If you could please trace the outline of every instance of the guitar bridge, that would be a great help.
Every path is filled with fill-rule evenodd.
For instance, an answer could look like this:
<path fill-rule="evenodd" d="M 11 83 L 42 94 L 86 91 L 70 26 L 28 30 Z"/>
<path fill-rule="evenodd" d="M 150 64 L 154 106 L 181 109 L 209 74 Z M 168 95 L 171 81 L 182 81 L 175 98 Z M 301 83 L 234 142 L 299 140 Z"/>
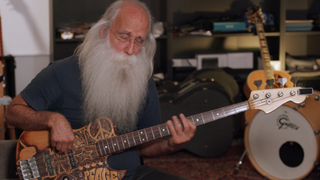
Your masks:
<path fill-rule="evenodd" d="M 24 180 L 34 179 L 40 177 L 39 171 L 36 162 L 35 157 L 32 158 L 20 161 L 19 164 L 21 172 L 21 174 Z"/>

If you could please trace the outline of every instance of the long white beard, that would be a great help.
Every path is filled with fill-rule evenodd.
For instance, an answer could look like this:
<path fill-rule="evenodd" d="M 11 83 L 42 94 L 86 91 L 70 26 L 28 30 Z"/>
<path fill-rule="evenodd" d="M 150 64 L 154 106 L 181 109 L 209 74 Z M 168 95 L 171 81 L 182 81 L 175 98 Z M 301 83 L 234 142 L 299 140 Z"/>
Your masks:
<path fill-rule="evenodd" d="M 118 53 L 109 45 L 109 41 L 105 39 L 92 49 L 91 50 L 86 57 L 80 57 L 80 64 L 82 83 L 82 89 L 84 97 L 83 105 L 84 115 L 84 122 L 87 124 L 99 117 L 107 117 L 112 120 L 117 134 L 121 134 L 133 131 L 135 129 L 139 111 L 146 97 L 148 80 L 149 76 L 152 71 L 149 60 L 142 55 L 141 51 L 137 57 L 133 55 L 129 56 L 123 53 Z"/>

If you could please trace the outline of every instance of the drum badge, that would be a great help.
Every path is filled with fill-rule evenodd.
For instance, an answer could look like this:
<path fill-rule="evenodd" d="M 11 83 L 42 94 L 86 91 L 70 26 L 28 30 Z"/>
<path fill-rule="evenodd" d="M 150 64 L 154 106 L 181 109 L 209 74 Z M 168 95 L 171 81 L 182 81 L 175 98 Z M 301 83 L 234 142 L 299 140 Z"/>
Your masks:
<path fill-rule="evenodd" d="M 277 124 L 279 127 L 279 129 L 285 129 L 290 128 L 296 130 L 300 129 L 299 128 L 299 126 L 297 126 L 297 125 L 290 122 L 289 117 L 285 114 L 281 115 L 280 115 L 277 120 Z"/>

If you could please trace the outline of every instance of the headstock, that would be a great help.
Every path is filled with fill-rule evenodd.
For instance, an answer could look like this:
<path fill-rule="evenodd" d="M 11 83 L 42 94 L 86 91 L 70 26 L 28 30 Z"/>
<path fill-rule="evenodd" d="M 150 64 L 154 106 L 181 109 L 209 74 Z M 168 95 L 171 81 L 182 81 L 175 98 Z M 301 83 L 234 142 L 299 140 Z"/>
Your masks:
<path fill-rule="evenodd" d="M 267 18 L 266 14 L 263 13 L 261 8 L 259 7 L 248 7 L 247 10 L 245 17 L 248 19 L 246 20 L 248 23 L 249 24 L 255 24 L 260 23 L 265 24 L 267 19 Z"/>
<path fill-rule="evenodd" d="M 249 103 L 250 109 L 258 109 L 264 111 L 265 113 L 269 113 L 285 103 L 291 101 L 297 104 L 301 103 L 305 100 L 307 95 L 309 95 L 313 94 L 313 89 L 311 88 L 291 87 L 293 88 L 282 88 L 272 89 L 256 90 L 251 92 L 250 97 L 248 101 Z"/>

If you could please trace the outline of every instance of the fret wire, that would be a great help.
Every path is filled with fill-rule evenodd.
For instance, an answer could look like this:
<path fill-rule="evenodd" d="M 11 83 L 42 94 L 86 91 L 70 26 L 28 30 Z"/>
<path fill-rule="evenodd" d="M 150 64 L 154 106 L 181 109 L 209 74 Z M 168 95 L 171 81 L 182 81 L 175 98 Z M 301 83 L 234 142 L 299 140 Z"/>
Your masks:
<path fill-rule="evenodd" d="M 156 139 L 154 133 L 152 126 L 150 129 L 151 129 L 153 137 L 153 139 Z"/>
<path fill-rule="evenodd" d="M 114 150 L 115 153 L 116 151 L 114 147 L 112 139 L 114 138 L 110 138 L 111 143 Z"/>
<path fill-rule="evenodd" d="M 143 131 L 140 131 L 139 135 L 140 135 L 139 138 L 140 138 L 140 141 L 141 143 L 145 142 L 145 139 L 147 139 L 145 138 L 145 135 Z M 142 135 L 143 135 L 143 136 Z M 141 137 L 142 136 L 142 137 Z"/>
<path fill-rule="evenodd" d="M 136 135 L 135 134 L 136 141 L 137 143 L 138 141 L 138 145 L 142 143 L 141 135 L 141 131 L 136 131 Z M 139 141 L 141 142 L 139 144 L 138 140 Z M 137 134 L 138 138 L 136 137 Z"/>
<path fill-rule="evenodd" d="M 196 117 L 196 121 L 198 125 L 201 125 L 202 124 L 200 120 L 201 117 L 202 119 L 201 114 L 197 114 L 195 115 Z"/>
<path fill-rule="evenodd" d="M 152 129 L 154 139 L 155 139 L 160 136 L 157 135 L 157 133 L 158 129 L 156 128 L 158 127 L 154 126 L 150 129 Z"/>
<path fill-rule="evenodd" d="M 197 125 L 197 123 L 194 119 L 194 116 L 196 115 L 191 115 L 193 116 L 190 116 L 194 124 Z"/>
<path fill-rule="evenodd" d="M 140 139 L 140 143 L 138 144 L 141 144 L 143 142 L 141 136 L 142 134 L 143 136 L 143 132 L 141 131 L 137 131 L 138 139 L 139 141 Z"/>
<path fill-rule="evenodd" d="M 103 148 L 103 149 L 105 153 L 105 155 L 109 154 L 106 152 L 105 143 L 104 145 L 105 140 L 102 140 Z"/>
<path fill-rule="evenodd" d="M 211 112 L 206 112 L 202 113 L 203 120 L 204 119 L 207 121 L 203 121 L 206 123 L 211 122 L 215 119 L 212 118 Z"/>
<path fill-rule="evenodd" d="M 116 150 L 117 146 L 118 148 L 118 152 L 120 150 L 117 142 L 117 136 L 116 136 L 112 139 L 114 140 L 114 144 L 113 144 Z"/>
<path fill-rule="evenodd" d="M 236 115 L 238 113 L 236 107 L 235 109 L 235 104 L 232 104 L 233 108 L 235 112 Z"/>
<path fill-rule="evenodd" d="M 160 125 L 158 125 L 160 135 L 162 136 L 160 137 L 163 137 L 160 127 Z"/>
<path fill-rule="evenodd" d="M 212 115 L 213 120 L 217 120 L 216 119 L 214 115 L 213 111 L 214 110 L 210 111 Z"/>
<path fill-rule="evenodd" d="M 154 140 L 155 139 L 153 135 L 153 131 L 151 127 L 147 128 L 148 142 Z"/>
<path fill-rule="evenodd" d="M 119 152 L 121 149 L 118 141 L 119 137 L 117 135 L 115 138 L 116 144 L 118 147 Z"/>
<path fill-rule="evenodd" d="M 225 118 L 226 116 L 224 109 L 225 108 L 221 108 L 222 113 Z"/>
<path fill-rule="evenodd" d="M 112 151 L 111 146 L 112 148 L 112 143 L 110 146 L 110 141 L 112 141 L 110 137 L 109 139 L 106 140 L 107 146 L 108 150 L 109 148 L 110 153 L 116 152 L 114 151 Z"/>
<path fill-rule="evenodd" d="M 219 116 L 218 109 L 212 111 L 214 114 L 216 118 L 216 119 L 220 119 Z"/>
<path fill-rule="evenodd" d="M 126 149 L 126 147 L 123 140 L 122 135 L 120 136 L 121 140 L 122 143 L 124 148 L 122 149 Z"/>
<path fill-rule="evenodd" d="M 146 132 L 146 129 L 144 129 L 145 133 L 145 137 L 148 143 L 148 140 L 149 142 L 148 136 Z"/>
<path fill-rule="evenodd" d="M 149 142 L 149 130 L 148 132 L 149 128 L 145 128 L 144 130 L 145 136 L 146 141 L 144 142 Z"/>
<path fill-rule="evenodd" d="M 135 139 L 133 132 L 132 134 L 131 132 L 133 140 L 135 145 L 137 145 Z"/>
<path fill-rule="evenodd" d="M 197 122 L 199 123 L 199 125 L 204 124 L 202 123 L 200 118 L 201 117 L 201 114 L 198 114 L 196 115 L 197 117 L 196 119 L 197 119 Z M 200 116 L 200 117 L 199 117 Z"/>
<path fill-rule="evenodd" d="M 170 132 L 168 128 L 168 126 L 165 126 L 167 129 L 168 134 Z"/>
<path fill-rule="evenodd" d="M 162 124 L 160 125 L 163 133 L 166 133 L 165 136 L 169 134 L 168 131 L 169 133 L 168 127 L 165 125 L 167 124 Z M 167 128 L 167 132 L 166 131 Z M 163 135 L 163 134 L 162 133 L 162 135 Z"/>
<path fill-rule="evenodd" d="M 157 133 L 157 137 L 162 137 L 161 132 L 159 126 L 155 126 L 155 129 L 154 129 Z"/>
<path fill-rule="evenodd" d="M 200 113 L 201 116 L 204 124 L 205 124 L 204 118 L 202 113 Z"/>
<path fill-rule="evenodd" d="M 129 146 L 130 148 L 131 146 L 130 141 L 127 133 L 126 135 Z"/>
<path fill-rule="evenodd" d="M 224 112 L 225 117 L 228 116 L 235 114 L 235 110 L 234 110 L 233 106 L 228 106 L 224 109 L 223 113 Z"/>
<path fill-rule="evenodd" d="M 140 134 L 141 136 L 141 131 L 138 131 L 137 134 L 138 134 L 138 138 L 140 141 L 139 145 L 140 144 L 141 144 L 142 141 L 141 138 Z"/>
<path fill-rule="evenodd" d="M 192 121 L 194 125 L 195 123 L 192 115 L 191 118 Z"/>
<path fill-rule="evenodd" d="M 98 144 L 99 150 L 101 155 L 103 155 L 101 148 L 101 145 L 99 145 L 103 142 L 100 141 L 96 144 Z"/>

